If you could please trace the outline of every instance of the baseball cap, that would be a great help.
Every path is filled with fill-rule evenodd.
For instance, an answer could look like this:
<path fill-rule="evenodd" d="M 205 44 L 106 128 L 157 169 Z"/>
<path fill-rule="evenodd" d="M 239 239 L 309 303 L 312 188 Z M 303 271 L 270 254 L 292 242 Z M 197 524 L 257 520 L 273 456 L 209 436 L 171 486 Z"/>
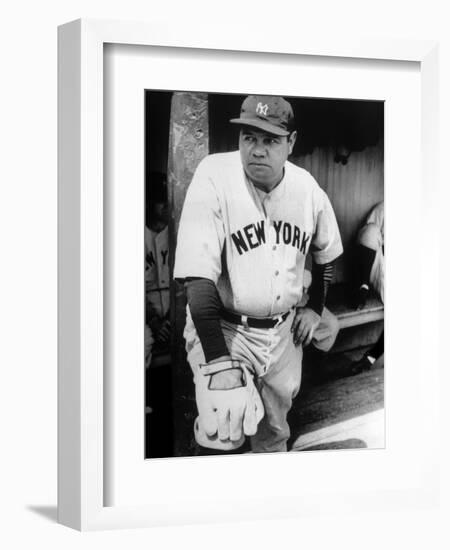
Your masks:
<path fill-rule="evenodd" d="M 230 119 L 231 123 L 255 127 L 273 134 L 281 136 L 286 136 L 290 134 L 293 128 L 294 116 L 290 103 L 283 98 L 274 96 L 251 95 L 246 98 L 242 104 L 239 118 Z"/>

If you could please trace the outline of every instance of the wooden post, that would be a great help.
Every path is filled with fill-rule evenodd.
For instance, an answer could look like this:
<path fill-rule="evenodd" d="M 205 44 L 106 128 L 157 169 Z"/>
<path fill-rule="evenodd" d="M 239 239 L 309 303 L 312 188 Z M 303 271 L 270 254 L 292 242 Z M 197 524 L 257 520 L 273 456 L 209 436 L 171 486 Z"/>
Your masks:
<path fill-rule="evenodd" d="M 173 270 L 178 225 L 187 189 L 198 164 L 209 152 L 208 109 L 208 95 L 203 93 L 175 92 L 172 99 L 169 136 L 168 172 L 168 195 L 171 218 L 169 223 L 170 245 L 169 260 L 172 274 Z M 191 371 L 186 359 L 183 331 L 185 324 L 185 311 L 186 303 L 183 287 L 174 282 L 174 290 L 171 294 L 171 320 L 173 329 L 172 352 L 172 380 L 173 396 L 174 456 L 196 455 L 196 448 L 193 437 L 193 424 L 196 413 L 194 390 Z"/>

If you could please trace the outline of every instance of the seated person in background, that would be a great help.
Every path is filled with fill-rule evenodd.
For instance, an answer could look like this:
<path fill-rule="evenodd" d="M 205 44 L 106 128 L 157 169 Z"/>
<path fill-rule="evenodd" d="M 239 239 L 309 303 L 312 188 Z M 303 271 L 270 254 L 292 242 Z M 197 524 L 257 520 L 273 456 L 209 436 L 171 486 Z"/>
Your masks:
<path fill-rule="evenodd" d="M 375 206 L 371 211 L 364 224 L 358 233 L 356 258 L 359 281 L 358 279 L 358 285 L 353 301 L 353 305 L 355 309 L 360 309 L 365 306 L 369 292 L 370 286 L 374 289 L 384 303 L 384 202 L 382 201 Z M 369 370 L 376 360 L 384 354 L 384 330 L 378 340 L 372 348 L 365 353 L 361 359 L 352 365 L 352 373 L 357 373 L 365 370 Z"/>
<path fill-rule="evenodd" d="M 356 265 L 358 280 L 358 287 L 352 302 L 355 309 L 360 309 L 364 307 L 366 303 L 370 285 L 378 294 L 384 303 L 384 202 L 382 201 L 373 208 L 359 232 L 357 238 Z"/>
<path fill-rule="evenodd" d="M 359 360 L 354 362 L 351 366 L 351 374 L 358 374 L 364 371 L 370 370 L 374 364 L 384 353 L 384 331 L 383 331 L 377 341 L 369 350 L 364 353 L 363 357 Z"/>
<path fill-rule="evenodd" d="M 170 332 L 169 309 L 170 305 L 168 251 L 169 253 L 167 191 L 165 175 L 154 171 L 150 176 L 150 180 L 147 189 L 147 200 L 145 238 L 145 252 L 146 256 L 145 273 L 146 309 L 145 344 L 145 360 L 146 368 L 150 366 L 153 353 L 168 350 L 170 338 Z"/>

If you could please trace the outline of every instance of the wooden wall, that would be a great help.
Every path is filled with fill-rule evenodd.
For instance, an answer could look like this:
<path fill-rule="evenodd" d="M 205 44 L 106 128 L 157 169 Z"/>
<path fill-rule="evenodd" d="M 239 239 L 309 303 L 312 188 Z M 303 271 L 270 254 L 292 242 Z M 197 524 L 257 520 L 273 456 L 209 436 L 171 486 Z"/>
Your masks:
<path fill-rule="evenodd" d="M 373 206 L 384 199 L 384 150 L 383 143 L 381 140 L 377 145 L 368 147 L 360 152 L 352 152 L 346 165 L 334 161 L 334 148 L 316 148 L 309 154 L 292 158 L 291 160 L 311 173 L 328 195 L 333 206 L 339 226 L 344 247 L 344 254 L 339 261 L 337 267 L 336 280 L 340 282 L 349 278 L 352 266 L 351 257 L 352 246 L 356 233 L 367 214 Z"/>

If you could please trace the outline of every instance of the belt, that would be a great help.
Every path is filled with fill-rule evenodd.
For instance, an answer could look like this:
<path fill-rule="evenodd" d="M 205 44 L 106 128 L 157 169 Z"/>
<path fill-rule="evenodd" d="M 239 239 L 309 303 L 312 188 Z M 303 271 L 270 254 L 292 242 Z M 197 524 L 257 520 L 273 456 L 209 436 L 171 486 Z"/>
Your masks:
<path fill-rule="evenodd" d="M 281 323 L 288 317 L 290 311 L 288 311 L 275 317 L 267 318 L 258 318 L 248 317 L 243 315 L 239 315 L 228 311 L 223 309 L 222 314 L 223 319 L 234 324 L 238 324 L 255 328 L 272 328 Z"/>

